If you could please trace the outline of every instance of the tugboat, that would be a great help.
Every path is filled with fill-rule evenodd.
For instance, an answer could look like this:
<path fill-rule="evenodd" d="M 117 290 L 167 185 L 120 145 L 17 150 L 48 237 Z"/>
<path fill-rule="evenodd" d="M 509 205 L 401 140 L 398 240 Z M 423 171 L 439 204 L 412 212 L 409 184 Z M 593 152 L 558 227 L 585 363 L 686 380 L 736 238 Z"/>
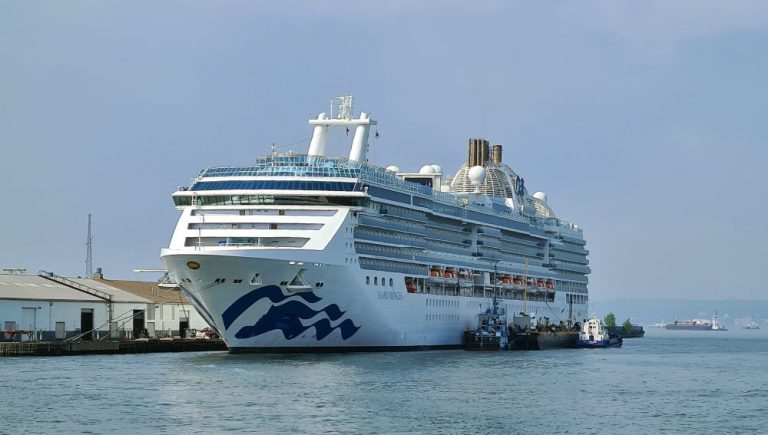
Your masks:
<path fill-rule="evenodd" d="M 578 342 L 578 347 L 583 348 L 595 348 L 618 347 L 622 346 L 623 342 L 622 338 L 616 335 L 609 334 L 605 327 L 597 316 L 593 314 L 591 318 L 585 321 L 580 332 Z"/>
<path fill-rule="evenodd" d="M 494 296 L 492 303 L 492 307 L 481 313 L 476 316 L 476 329 L 464 332 L 464 341 L 465 349 L 471 351 L 493 351 L 506 350 L 508 347 L 508 331 L 505 308 L 500 307 L 498 299 Z"/>

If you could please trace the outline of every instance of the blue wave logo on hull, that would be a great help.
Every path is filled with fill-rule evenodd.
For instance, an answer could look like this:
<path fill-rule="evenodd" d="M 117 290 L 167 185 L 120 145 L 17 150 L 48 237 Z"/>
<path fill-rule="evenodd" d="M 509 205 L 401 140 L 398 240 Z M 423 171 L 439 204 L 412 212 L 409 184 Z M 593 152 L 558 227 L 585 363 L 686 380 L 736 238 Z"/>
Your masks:
<path fill-rule="evenodd" d="M 319 310 L 315 310 L 306 304 L 319 302 L 323 299 L 311 292 L 284 295 L 279 286 L 269 285 L 251 291 L 240 297 L 227 308 L 221 315 L 226 329 L 249 308 L 261 299 L 269 299 L 273 304 L 269 309 L 254 325 L 242 327 L 234 336 L 239 339 L 251 338 L 273 330 L 280 330 L 286 339 L 290 340 L 300 335 L 310 328 L 315 328 L 317 340 L 321 340 L 339 328 L 343 341 L 354 335 L 361 328 L 348 319 L 344 320 L 334 327 L 330 322 L 340 319 L 345 313 L 335 304 L 330 304 Z M 307 320 L 321 313 L 325 313 L 327 317 L 307 326 L 302 324 L 301 319 Z M 280 305 L 273 305 L 284 302 Z"/>

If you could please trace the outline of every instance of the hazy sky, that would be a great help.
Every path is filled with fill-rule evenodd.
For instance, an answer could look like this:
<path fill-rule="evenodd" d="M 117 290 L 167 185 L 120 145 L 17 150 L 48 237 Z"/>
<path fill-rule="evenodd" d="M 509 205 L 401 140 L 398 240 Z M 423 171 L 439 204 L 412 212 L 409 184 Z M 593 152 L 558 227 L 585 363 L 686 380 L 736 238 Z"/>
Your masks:
<path fill-rule="evenodd" d="M 523 176 L 530 191 L 546 191 L 556 215 L 583 226 L 590 251 L 592 298 L 637 297 L 712 298 L 768 298 L 764 275 L 768 242 L 768 150 L 768 3 L 761 1 L 462 2 L 442 1 L 361 2 L 155 1 L 0 1 L 0 180 L 3 196 L 0 209 L 0 266 L 50 270 L 67 276 L 84 274 L 86 214 L 94 213 L 94 264 L 112 278 L 149 279 L 131 272 L 134 267 L 160 267 L 159 250 L 168 243 L 178 216 L 170 197 L 176 186 L 185 185 L 205 166 L 249 163 L 272 143 L 287 144 L 309 138 L 308 117 L 326 109 L 330 97 L 350 93 L 356 96 L 356 108 L 370 112 L 380 122 L 371 162 L 414 170 L 434 162 L 452 173 L 464 162 L 468 137 L 482 137 L 504 145 L 505 161 Z M 305 143 L 289 147 L 305 153 Z"/>

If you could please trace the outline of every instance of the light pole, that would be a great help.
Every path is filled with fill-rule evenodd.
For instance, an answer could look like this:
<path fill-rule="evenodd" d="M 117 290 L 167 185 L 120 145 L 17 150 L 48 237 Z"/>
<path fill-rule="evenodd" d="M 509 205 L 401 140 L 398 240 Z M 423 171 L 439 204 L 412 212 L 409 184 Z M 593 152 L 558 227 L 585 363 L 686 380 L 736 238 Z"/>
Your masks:
<path fill-rule="evenodd" d="M 39 341 L 39 332 L 37 326 L 37 311 L 43 308 L 38 306 L 34 310 L 33 325 L 34 337 L 34 341 Z"/>
<path fill-rule="evenodd" d="M 53 301 L 49 301 L 49 319 L 48 328 L 49 336 L 52 332 L 55 337 L 55 333 L 53 333 L 52 323 L 52 308 L 54 304 L 54 302 Z"/>

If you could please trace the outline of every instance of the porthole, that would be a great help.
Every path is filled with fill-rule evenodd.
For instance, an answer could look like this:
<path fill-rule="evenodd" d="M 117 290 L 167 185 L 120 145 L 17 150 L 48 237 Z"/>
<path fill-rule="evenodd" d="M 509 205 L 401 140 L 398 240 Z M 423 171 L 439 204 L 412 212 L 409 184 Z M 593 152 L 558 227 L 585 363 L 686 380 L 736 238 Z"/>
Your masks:
<path fill-rule="evenodd" d="M 188 261 L 186 264 L 189 269 L 196 270 L 200 268 L 200 264 L 198 262 L 194 261 Z"/>

